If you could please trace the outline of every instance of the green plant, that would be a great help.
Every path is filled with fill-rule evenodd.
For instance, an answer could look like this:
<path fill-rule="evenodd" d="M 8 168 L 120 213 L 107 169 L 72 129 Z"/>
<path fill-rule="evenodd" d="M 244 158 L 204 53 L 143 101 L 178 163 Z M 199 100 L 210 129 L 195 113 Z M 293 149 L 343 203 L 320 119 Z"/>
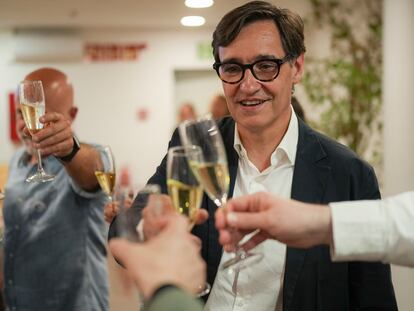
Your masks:
<path fill-rule="evenodd" d="M 307 27 L 322 27 L 330 32 L 330 52 L 328 57 L 323 59 L 311 58 L 306 58 L 307 66 L 303 81 L 305 91 L 311 104 L 319 107 L 321 111 L 320 119 L 316 121 L 311 121 L 314 126 L 328 135 L 346 144 L 358 154 L 377 166 L 381 160 L 380 156 L 382 123 L 381 118 L 382 37 L 382 1 L 378 0 L 349 1 L 327 0 L 311 0 L 311 14 L 305 21 Z"/>

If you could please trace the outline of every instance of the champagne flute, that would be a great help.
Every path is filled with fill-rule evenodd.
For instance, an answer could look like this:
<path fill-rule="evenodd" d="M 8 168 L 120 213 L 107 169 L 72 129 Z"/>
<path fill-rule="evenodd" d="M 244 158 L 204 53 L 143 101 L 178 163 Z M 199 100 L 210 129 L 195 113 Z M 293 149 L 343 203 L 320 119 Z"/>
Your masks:
<path fill-rule="evenodd" d="M 197 179 L 194 175 L 190 166 L 189 158 L 197 158 L 201 157 L 201 149 L 197 146 L 178 146 L 169 149 L 167 161 L 167 182 L 168 192 L 173 204 L 173 207 L 180 213 L 187 217 L 190 221 L 189 231 L 194 226 L 198 211 L 200 207 L 203 195 L 203 190 Z M 210 284 L 206 282 L 204 287 L 200 286 L 200 290 L 197 294 L 197 297 L 201 297 L 209 293 L 211 288 Z"/>
<path fill-rule="evenodd" d="M 99 184 L 101 188 L 107 195 L 112 202 L 115 201 L 113 197 L 116 179 L 116 175 L 114 157 L 110 147 L 105 145 L 102 150 L 104 157 L 100 157 L 97 161 L 95 165 L 95 175 Z"/>
<path fill-rule="evenodd" d="M 18 87 L 18 96 L 23 117 L 27 128 L 32 136 L 44 128 L 44 124 L 39 121 L 39 118 L 45 114 L 45 103 L 43 87 L 41 81 L 22 81 Z M 33 175 L 27 178 L 25 182 L 46 182 L 54 180 L 54 175 L 49 174 L 44 171 L 41 160 L 40 150 L 36 148 L 37 164 L 37 172 Z"/>
<path fill-rule="evenodd" d="M 201 204 L 203 193 L 202 187 L 201 186 L 193 174 L 188 161 L 188 156 L 190 153 L 194 153 L 193 157 L 201 156 L 201 151 L 199 147 L 195 146 L 184 147 L 178 146 L 169 149 L 168 153 L 167 168 L 167 180 L 168 192 L 172 200 L 173 206 L 178 212 L 186 216 L 190 221 L 190 229 L 194 226 L 197 214 Z"/>
<path fill-rule="evenodd" d="M 219 207 L 223 207 L 226 205 L 230 181 L 226 153 L 220 132 L 214 119 L 209 115 L 196 120 L 182 122 L 179 127 L 179 132 L 181 140 L 185 146 L 195 145 L 200 146 L 202 152 L 201 156 L 195 156 L 189 153 L 189 161 L 195 175 L 212 201 Z M 232 267 L 237 264 L 239 268 L 246 266 L 263 258 L 263 254 L 247 252 L 242 247 L 238 246 L 235 252 L 235 256 L 223 263 L 222 269 L 226 269 Z"/>

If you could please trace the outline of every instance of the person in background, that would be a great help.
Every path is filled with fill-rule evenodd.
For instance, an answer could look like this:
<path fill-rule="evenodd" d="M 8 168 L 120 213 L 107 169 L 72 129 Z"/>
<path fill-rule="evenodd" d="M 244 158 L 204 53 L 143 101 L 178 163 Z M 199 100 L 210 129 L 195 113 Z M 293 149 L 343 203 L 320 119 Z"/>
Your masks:
<path fill-rule="evenodd" d="M 300 16 L 287 9 L 280 9 L 265 1 L 252 1 L 232 10 L 221 19 L 213 35 L 214 67 L 221 81 L 231 117 L 225 117 L 218 124 L 226 149 L 230 181 L 229 197 L 237 197 L 261 191 L 310 203 L 326 204 L 330 202 L 363 199 L 378 199 L 380 195 L 377 181 L 372 167 L 360 159 L 349 149 L 312 129 L 293 113 L 291 102 L 292 89 L 301 79 L 304 69 L 304 26 Z M 329 247 L 319 246 L 304 250 L 288 247 L 278 241 L 268 240 L 260 244 L 256 250 L 264 256 L 259 263 L 250 265 L 231 274 L 220 268 L 223 262 L 233 258 L 233 254 L 222 251 L 213 217 L 217 208 L 213 201 L 204 196 L 202 203 L 203 210 L 209 212 L 209 221 L 194 227 L 192 232 L 202 240 L 202 256 L 207 261 L 207 281 L 213 285 L 204 310 L 337 310 L 397 310 L 389 266 L 378 262 L 372 263 L 359 262 L 331 263 Z M 151 232 L 157 232 L 157 222 L 148 217 L 139 195 L 135 200 L 132 207 L 140 222 L 146 239 L 152 239 Z M 162 192 L 166 193 L 166 156 L 147 183 L 160 185 Z M 177 130 L 172 137 L 168 147 L 181 145 Z M 114 236 L 115 217 L 111 225 L 109 237 Z"/>
<path fill-rule="evenodd" d="M 179 122 L 182 122 L 186 120 L 192 120 L 196 119 L 197 116 L 193 105 L 190 103 L 185 103 L 180 107 L 179 112 Z"/>
<path fill-rule="evenodd" d="M 190 295 L 198 292 L 201 284 L 205 284 L 206 274 L 206 266 L 200 255 L 199 246 L 188 231 L 188 219 L 174 212 L 171 217 L 166 218 L 161 232 L 154 238 L 144 243 L 134 243 L 121 239 L 111 239 L 109 246 L 111 252 L 127 270 L 145 299 L 145 310 L 159 311 L 164 310 L 191 311 L 202 310 L 202 304 Z"/>
<path fill-rule="evenodd" d="M 211 114 L 214 119 L 219 120 L 226 116 L 230 115 L 227 105 L 226 97 L 220 94 L 215 96 L 214 96 L 210 104 L 209 110 Z"/>
<path fill-rule="evenodd" d="M 303 121 L 306 123 L 306 116 L 304 110 L 302 106 L 299 102 L 295 96 L 292 96 L 291 100 L 291 104 L 298 118 L 299 117 Z"/>
<path fill-rule="evenodd" d="M 73 132 L 72 125 L 79 111 L 74 105 L 74 93 L 72 85 L 64 73 L 52 68 L 41 68 L 26 75 L 25 80 L 40 80 L 43 84 L 45 97 L 46 113 L 39 119 L 46 127 L 31 137 L 25 125 L 19 104 L 16 111 L 16 127 L 24 145 L 13 156 L 10 162 L 4 207 L 5 232 L 4 257 L 5 300 L 9 310 L 40 310 L 45 311 L 68 310 L 108 310 L 108 283 L 105 240 L 106 228 L 103 213 L 103 207 L 106 196 L 99 188 L 94 172 L 95 163 L 102 159 L 101 146 L 79 143 Z M 45 170 L 56 176 L 53 181 L 45 183 L 28 183 L 24 180 L 35 171 L 37 162 L 34 152 L 34 148 L 40 149 Z"/>
<path fill-rule="evenodd" d="M 259 228 L 259 232 L 243 244 L 247 251 L 267 239 L 275 239 L 290 246 L 300 248 L 307 248 L 322 244 L 330 246 L 331 256 L 334 261 L 354 260 L 363 261 L 381 261 L 406 266 L 414 267 L 414 190 L 381 200 L 342 202 L 332 203 L 328 205 L 310 204 L 285 199 L 266 193 L 256 193 L 252 195 L 237 198 L 229 201 L 226 210 L 220 209 L 216 212 L 216 225 L 220 233 L 220 241 L 226 249 L 233 249 L 238 242 L 247 234 Z"/>

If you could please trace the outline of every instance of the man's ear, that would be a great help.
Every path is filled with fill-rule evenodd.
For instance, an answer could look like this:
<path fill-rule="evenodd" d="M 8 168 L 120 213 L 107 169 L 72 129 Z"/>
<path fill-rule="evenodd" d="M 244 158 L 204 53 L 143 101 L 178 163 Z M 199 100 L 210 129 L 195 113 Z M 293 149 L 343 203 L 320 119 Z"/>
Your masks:
<path fill-rule="evenodd" d="M 76 117 L 78 112 L 78 108 L 74 106 L 72 107 L 71 108 L 69 113 L 72 120 L 73 121 L 74 121 Z"/>
<path fill-rule="evenodd" d="M 304 53 L 303 53 L 298 57 L 297 57 L 293 65 L 294 68 L 293 73 L 292 82 L 295 84 L 300 82 L 304 71 L 304 62 L 305 64 L 304 57 Z"/>

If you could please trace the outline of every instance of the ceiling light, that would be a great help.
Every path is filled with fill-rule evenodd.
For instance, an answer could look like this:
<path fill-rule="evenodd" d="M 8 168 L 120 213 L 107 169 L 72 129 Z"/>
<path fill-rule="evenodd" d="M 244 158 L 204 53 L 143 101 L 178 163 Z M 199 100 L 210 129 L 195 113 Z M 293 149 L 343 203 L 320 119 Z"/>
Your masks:
<path fill-rule="evenodd" d="M 194 27 L 203 25 L 205 22 L 205 21 L 204 17 L 200 16 L 186 16 L 182 18 L 181 19 L 180 23 L 184 26 Z"/>
<path fill-rule="evenodd" d="M 185 0 L 185 4 L 187 7 L 194 8 L 204 8 L 212 6 L 214 2 L 213 0 Z"/>

